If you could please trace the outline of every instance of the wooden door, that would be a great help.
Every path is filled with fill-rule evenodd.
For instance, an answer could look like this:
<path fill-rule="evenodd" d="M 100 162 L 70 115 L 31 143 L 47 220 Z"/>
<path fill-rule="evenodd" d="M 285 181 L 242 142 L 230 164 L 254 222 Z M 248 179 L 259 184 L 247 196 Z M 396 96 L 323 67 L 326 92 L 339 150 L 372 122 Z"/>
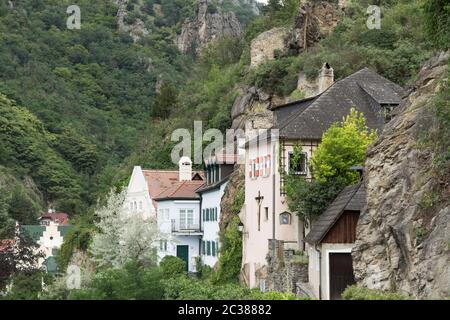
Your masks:
<path fill-rule="evenodd" d="M 330 299 L 333 300 L 338 300 L 342 299 L 342 294 L 346 287 L 355 284 L 352 263 L 352 258 L 350 253 L 329 253 L 329 263 Z"/>
<path fill-rule="evenodd" d="M 177 245 L 177 257 L 178 257 L 184 261 L 185 261 L 185 270 L 188 271 L 189 261 L 189 246 L 187 245 Z"/>

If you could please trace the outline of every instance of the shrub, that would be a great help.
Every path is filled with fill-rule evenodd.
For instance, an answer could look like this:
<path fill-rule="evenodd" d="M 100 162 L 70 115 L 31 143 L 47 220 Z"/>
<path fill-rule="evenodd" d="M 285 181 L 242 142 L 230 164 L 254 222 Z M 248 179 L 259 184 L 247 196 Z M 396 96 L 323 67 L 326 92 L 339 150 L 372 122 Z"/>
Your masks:
<path fill-rule="evenodd" d="M 160 263 L 160 265 L 164 278 L 171 278 L 180 277 L 178 276 L 186 275 L 186 262 L 183 260 L 177 257 L 173 256 L 165 256 Z"/>
<path fill-rule="evenodd" d="M 342 296 L 345 300 L 406 300 L 410 298 L 403 294 L 396 292 L 392 292 L 380 290 L 370 289 L 364 287 L 354 286 L 349 286 L 344 292 Z"/>

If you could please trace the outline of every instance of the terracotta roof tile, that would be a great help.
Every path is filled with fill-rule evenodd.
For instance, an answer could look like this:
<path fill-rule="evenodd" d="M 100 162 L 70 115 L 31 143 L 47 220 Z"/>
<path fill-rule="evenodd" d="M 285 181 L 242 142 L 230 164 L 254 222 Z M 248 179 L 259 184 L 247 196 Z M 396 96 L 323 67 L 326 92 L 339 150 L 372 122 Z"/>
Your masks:
<path fill-rule="evenodd" d="M 198 180 L 192 181 L 185 181 L 179 182 L 167 189 L 157 196 L 155 200 L 172 199 L 198 199 L 199 195 L 195 192 L 204 185 L 204 181 Z"/>

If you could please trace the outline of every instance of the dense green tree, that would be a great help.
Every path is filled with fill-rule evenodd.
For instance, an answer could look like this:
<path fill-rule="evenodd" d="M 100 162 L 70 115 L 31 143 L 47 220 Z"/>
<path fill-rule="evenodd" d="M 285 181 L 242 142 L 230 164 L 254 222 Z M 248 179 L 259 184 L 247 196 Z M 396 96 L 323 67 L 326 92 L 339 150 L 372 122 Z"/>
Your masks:
<path fill-rule="evenodd" d="M 169 117 L 171 112 L 173 112 L 177 107 L 177 98 L 178 94 L 176 88 L 172 84 L 168 82 L 164 82 L 161 87 L 160 91 L 157 95 L 151 109 L 151 116 L 158 118 L 165 119 Z"/>
<path fill-rule="evenodd" d="M 174 278 L 174 277 L 186 275 L 186 262 L 183 260 L 177 257 L 173 256 L 165 256 L 161 261 L 159 265 L 162 271 L 163 276 L 166 278 Z"/>
<path fill-rule="evenodd" d="M 322 140 L 319 146 L 312 156 L 312 169 L 314 178 L 321 182 L 326 182 L 334 180 L 341 181 L 346 184 L 354 183 L 358 180 L 359 176 L 357 172 L 350 170 L 351 166 L 363 165 L 365 160 L 365 155 L 368 147 L 375 139 L 377 135 L 375 131 L 372 131 L 367 128 L 363 114 L 351 108 L 350 114 L 344 118 L 342 122 L 332 125 L 323 135 Z"/>
<path fill-rule="evenodd" d="M 69 299 L 94 300 L 158 300 L 163 298 L 164 288 L 161 281 L 162 277 L 160 270 L 155 267 L 148 268 L 144 267 L 137 262 L 130 261 L 121 268 L 117 268 L 107 269 L 96 274 L 92 280 L 91 285 L 86 289 L 76 290 L 71 293 Z"/>

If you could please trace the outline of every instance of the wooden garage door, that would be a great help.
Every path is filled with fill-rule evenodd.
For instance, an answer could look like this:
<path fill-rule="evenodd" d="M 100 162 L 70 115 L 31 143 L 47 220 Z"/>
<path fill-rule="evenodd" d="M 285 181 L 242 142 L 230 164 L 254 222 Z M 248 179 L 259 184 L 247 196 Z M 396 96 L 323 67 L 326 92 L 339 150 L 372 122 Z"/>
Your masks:
<path fill-rule="evenodd" d="M 330 299 L 335 300 L 342 299 L 341 295 L 346 288 L 346 287 L 355 283 L 352 264 L 352 258 L 350 253 L 330 253 L 329 257 L 330 287 Z"/>

